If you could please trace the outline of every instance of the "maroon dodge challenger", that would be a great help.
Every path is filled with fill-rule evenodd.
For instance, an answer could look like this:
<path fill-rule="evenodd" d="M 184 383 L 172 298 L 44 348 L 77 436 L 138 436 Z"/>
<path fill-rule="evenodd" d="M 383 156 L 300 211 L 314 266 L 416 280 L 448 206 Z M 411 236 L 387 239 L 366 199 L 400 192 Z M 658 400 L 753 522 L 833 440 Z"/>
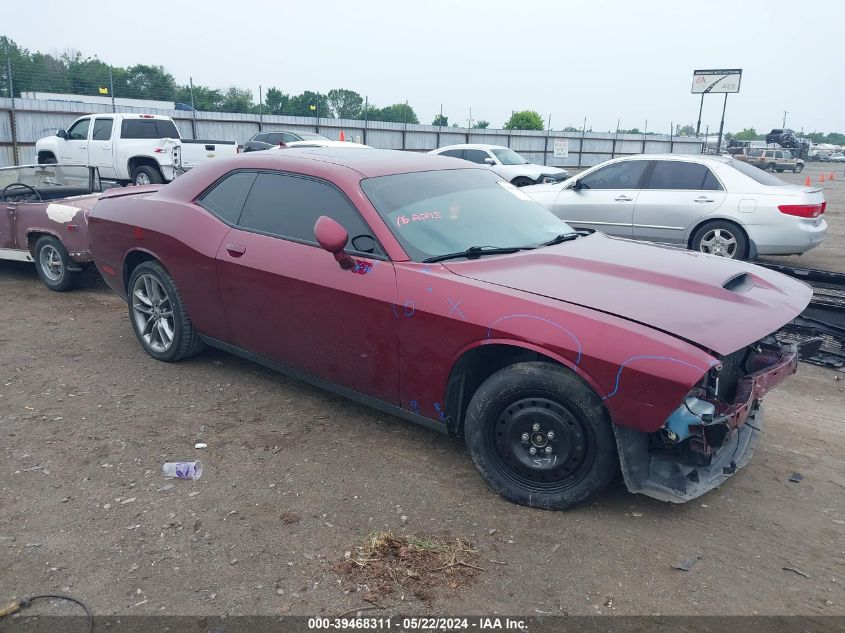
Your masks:
<path fill-rule="evenodd" d="M 713 489 L 748 461 L 761 433 L 761 396 L 796 370 L 798 349 L 780 346 L 772 334 L 802 311 L 812 297 L 809 286 L 752 264 L 595 234 L 580 234 L 494 173 L 453 158 L 369 149 L 315 148 L 250 154 L 208 162 L 158 190 L 105 192 L 90 215 L 90 245 L 95 263 L 110 286 L 128 301 L 131 324 L 144 350 L 157 360 L 178 361 L 212 345 L 407 419 L 463 437 L 481 475 L 493 489 L 512 501 L 537 508 L 564 509 L 598 494 L 621 468 L 628 490 L 680 503 Z"/>

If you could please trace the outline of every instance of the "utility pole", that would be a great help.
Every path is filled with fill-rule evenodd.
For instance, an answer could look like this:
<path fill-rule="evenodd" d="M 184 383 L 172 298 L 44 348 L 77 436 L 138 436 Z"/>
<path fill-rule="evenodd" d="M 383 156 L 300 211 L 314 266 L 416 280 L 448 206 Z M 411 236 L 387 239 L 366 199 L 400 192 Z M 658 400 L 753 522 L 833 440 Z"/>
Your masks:
<path fill-rule="evenodd" d="M 789 111 L 784 111 L 783 122 L 782 127 L 783 125 L 782 129 L 786 130 L 786 120 L 788 112 Z"/>
<path fill-rule="evenodd" d="M 263 132 L 263 94 L 262 87 L 263 86 L 259 85 L 259 132 Z"/>
<path fill-rule="evenodd" d="M 9 89 L 9 96 L 11 100 L 10 122 L 13 151 L 13 162 L 15 165 L 19 164 L 19 151 L 17 141 L 17 136 L 14 93 L 13 84 L 13 79 L 11 63 L 10 57 L 7 61 L 7 73 Z"/>
<path fill-rule="evenodd" d="M 368 114 L 369 110 L 368 103 L 368 96 L 365 96 L 364 115 L 364 123 L 363 140 L 363 144 L 367 144 L 368 119 Z"/>
<path fill-rule="evenodd" d="M 195 141 L 197 137 L 196 128 L 196 109 L 194 99 L 194 95 L 192 77 L 189 77 L 189 86 L 191 102 L 192 118 L 192 136 Z"/>
<path fill-rule="evenodd" d="M 116 112 L 115 101 L 114 89 L 113 82 L 113 75 L 111 66 L 109 66 L 109 92 L 110 90 L 112 109 L 113 113 Z"/>

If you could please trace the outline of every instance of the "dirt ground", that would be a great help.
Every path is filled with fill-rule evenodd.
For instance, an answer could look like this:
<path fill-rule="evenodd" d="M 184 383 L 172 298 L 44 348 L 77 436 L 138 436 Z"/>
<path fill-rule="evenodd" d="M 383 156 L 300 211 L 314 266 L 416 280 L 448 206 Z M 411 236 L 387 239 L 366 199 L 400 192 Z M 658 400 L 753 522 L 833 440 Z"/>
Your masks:
<path fill-rule="evenodd" d="M 389 530 L 398 535 L 425 534 L 467 539 L 477 552 L 474 581 L 456 589 L 447 584 L 428 602 L 401 590 L 380 598 L 385 610 L 367 614 L 760 614 L 845 615 L 845 374 L 807 365 L 766 399 L 766 432 L 750 464 L 717 490 L 692 503 L 677 507 L 630 494 L 617 482 L 593 504 L 568 512 L 544 512 L 516 506 L 491 493 L 477 474 L 461 443 L 326 393 L 216 350 L 179 364 L 161 364 L 144 355 L 130 329 L 125 306 L 92 272 L 79 290 L 63 295 L 46 290 L 30 265 L 3 261 L 0 265 L 0 561 L 0 603 L 19 595 L 66 592 L 86 601 L 96 614 L 337 614 L 363 606 L 370 587 L 355 585 L 337 566 L 372 531 Z M 830 233 L 827 244 L 795 262 L 842 271 L 845 252 L 845 177 L 828 189 Z M 163 461 L 197 459 L 204 461 L 203 478 L 194 482 L 164 480 L 160 472 Z M 672 568 L 689 556 L 702 556 L 688 572 Z M 806 171 L 816 182 L 821 169 L 814 165 Z M 804 476 L 797 484 L 788 480 L 795 472 Z"/>

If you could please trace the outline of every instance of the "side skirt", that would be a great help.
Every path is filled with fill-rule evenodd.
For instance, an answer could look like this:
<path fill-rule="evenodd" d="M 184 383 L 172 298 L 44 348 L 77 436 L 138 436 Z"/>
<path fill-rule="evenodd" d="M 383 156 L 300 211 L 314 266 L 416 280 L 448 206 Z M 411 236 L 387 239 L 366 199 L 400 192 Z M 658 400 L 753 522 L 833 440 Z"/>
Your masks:
<path fill-rule="evenodd" d="M 299 380 L 405 420 L 418 424 L 448 435 L 447 425 L 403 409 L 395 405 L 326 380 L 243 349 L 204 335 L 199 337 L 208 345 L 256 363 L 295 379 Z"/>

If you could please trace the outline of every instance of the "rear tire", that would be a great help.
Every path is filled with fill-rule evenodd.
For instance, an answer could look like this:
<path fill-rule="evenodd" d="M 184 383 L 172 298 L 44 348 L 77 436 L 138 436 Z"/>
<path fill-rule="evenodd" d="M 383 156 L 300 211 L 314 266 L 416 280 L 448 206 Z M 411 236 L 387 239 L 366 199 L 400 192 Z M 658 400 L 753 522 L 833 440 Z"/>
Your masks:
<path fill-rule="evenodd" d="M 516 503 L 540 509 L 562 510 L 583 502 L 601 492 L 618 472 L 617 450 L 610 418 L 600 397 L 569 369 L 546 362 L 526 362 L 515 364 L 498 371 L 482 383 L 469 403 L 463 433 L 469 452 L 481 475 L 495 492 Z"/>
<path fill-rule="evenodd" d="M 510 183 L 517 187 L 522 187 L 531 185 L 536 184 L 534 181 L 527 177 L 515 177 Z"/>
<path fill-rule="evenodd" d="M 43 236 L 35 244 L 34 255 L 37 272 L 43 283 L 51 290 L 58 292 L 62 292 L 72 289 L 78 281 L 78 272 L 70 270 L 71 260 L 64 246 L 55 236 Z"/>
<path fill-rule="evenodd" d="M 146 352 L 155 359 L 166 362 L 172 362 L 184 359 L 197 354 L 204 349 L 204 345 L 185 310 L 181 295 L 173 279 L 162 265 L 155 261 L 146 261 L 137 266 L 133 271 L 128 284 L 128 296 L 129 318 L 136 336 Z"/>
<path fill-rule="evenodd" d="M 776 168 L 776 164 L 774 163 L 770 163 L 768 166 L 768 170 L 774 172 Z"/>
<path fill-rule="evenodd" d="M 696 230 L 691 241 L 691 250 L 702 252 L 732 259 L 744 259 L 748 252 L 748 239 L 743 231 L 736 225 L 726 221 L 712 221 L 704 224 Z"/>
<path fill-rule="evenodd" d="M 147 165 L 141 165 L 133 170 L 131 177 L 134 185 L 139 186 L 154 184 L 159 184 L 163 182 L 162 176 L 158 169 Z"/>

